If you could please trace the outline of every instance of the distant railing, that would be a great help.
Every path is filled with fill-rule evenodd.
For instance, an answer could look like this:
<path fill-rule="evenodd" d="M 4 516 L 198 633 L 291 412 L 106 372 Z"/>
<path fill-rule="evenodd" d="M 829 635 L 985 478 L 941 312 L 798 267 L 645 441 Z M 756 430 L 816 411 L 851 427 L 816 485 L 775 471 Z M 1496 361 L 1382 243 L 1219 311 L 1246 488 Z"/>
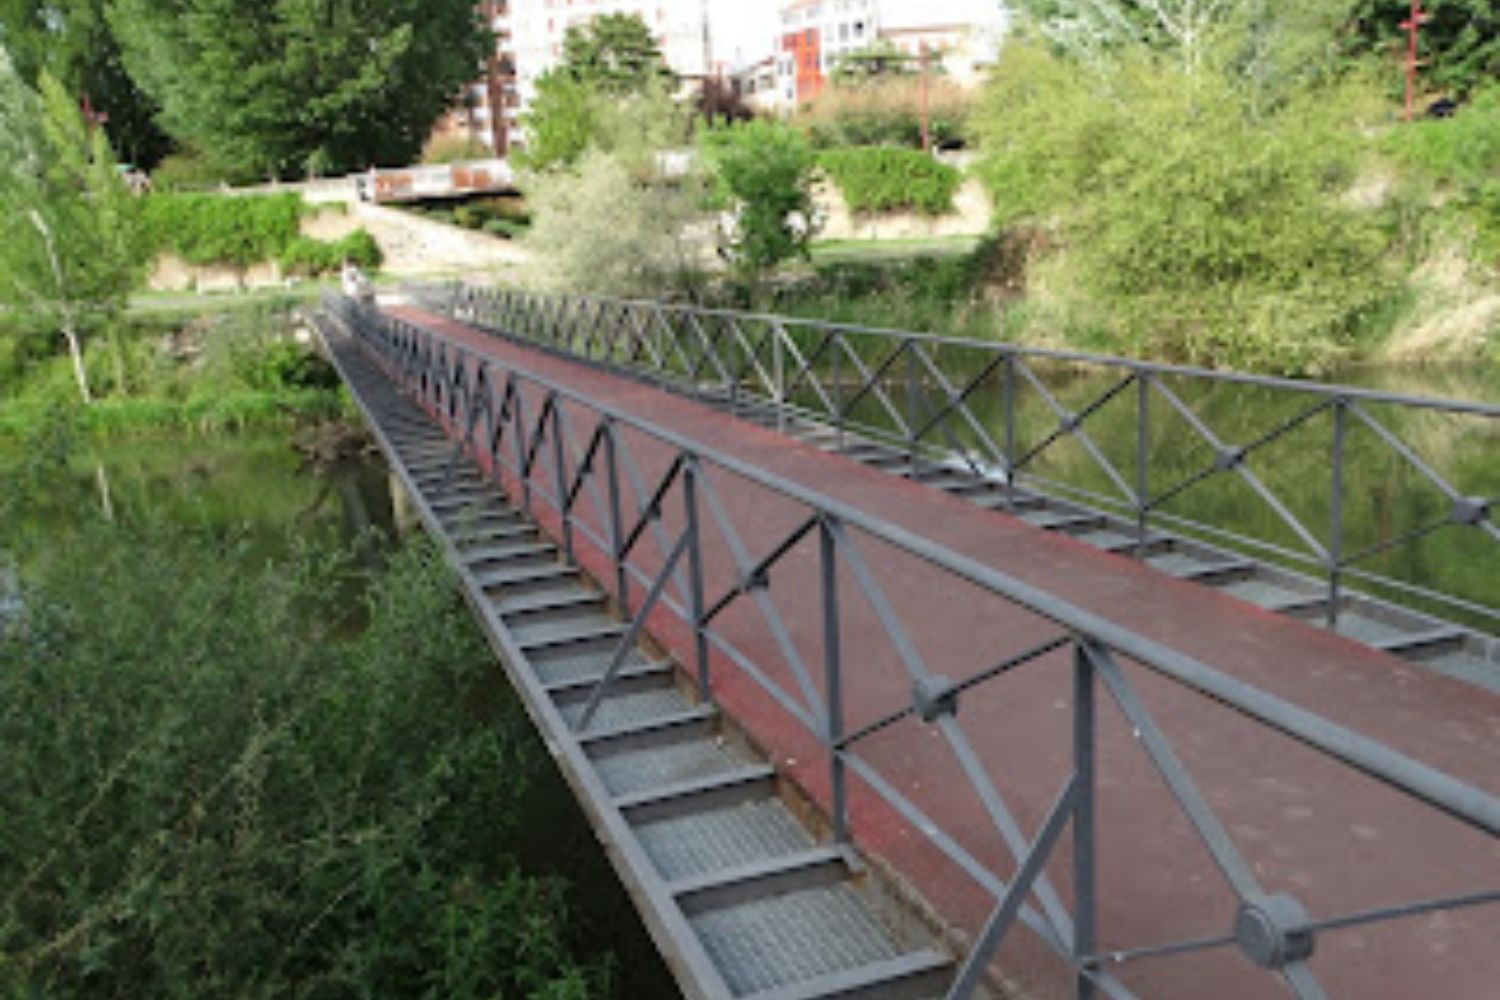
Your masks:
<path fill-rule="evenodd" d="M 719 309 L 452 285 L 423 292 L 426 301 L 468 321 L 563 352 L 747 403 L 754 401 L 903 449 L 917 462 L 949 462 L 1001 481 L 1012 494 L 1025 488 L 1076 501 L 1130 520 L 1142 547 L 1165 528 L 1262 558 L 1321 579 L 1327 592 L 1321 610 L 1333 626 L 1344 612 L 1347 583 L 1497 635 L 1500 627 L 1500 406 L 1022 346 Z"/>
<path fill-rule="evenodd" d="M 1264 886 L 1120 664 L 1127 660 L 1489 836 L 1500 836 L 1500 798 L 1005 573 L 751 464 L 589 398 L 545 377 L 469 350 L 420 327 L 333 296 L 325 306 L 377 358 L 397 384 L 443 421 L 458 440 L 452 462 L 463 452 L 489 470 L 521 508 L 554 524 L 567 559 L 583 561 L 580 548 L 603 556 L 602 584 L 631 623 L 575 725 L 584 734 L 651 616 L 666 612 L 692 637 L 687 666 L 705 703 L 716 699 L 711 659 L 751 681 L 823 748 L 833 836 L 849 839 L 848 786 L 851 775 L 993 899 L 948 996 L 969 998 L 1009 930 L 1019 921 L 1068 967 L 1079 996 L 1134 996 L 1112 970 L 1139 961 L 1233 946 L 1304 999 L 1325 995 L 1306 961 L 1324 932 L 1435 911 L 1500 902 L 1500 885 L 1455 897 L 1403 903 L 1350 914 L 1311 916 L 1295 898 Z M 1118 708 L 1142 750 L 1239 902 L 1229 934 L 1219 921 L 1203 937 L 1103 951 L 1097 939 L 1096 839 L 1108 833 L 1095 809 L 1099 686 Z M 1071 655 L 1070 765 L 1040 826 L 1028 835 L 957 718 L 958 703 L 982 686 L 1003 685 L 1015 671 L 1060 651 Z M 907 617 L 887 594 L 897 580 L 865 555 L 875 547 L 973 587 L 977 596 L 1033 615 L 1048 637 L 991 652 L 993 666 L 953 681 L 935 671 L 913 641 Z M 886 777 L 864 751 L 871 736 L 916 721 L 933 727 L 1014 863 L 1007 880 Z M 849 668 L 842 653 L 856 604 L 910 681 L 910 702 L 851 731 L 843 706 Z M 759 554 L 749 550 L 724 498 L 748 494 L 792 506 L 796 524 L 779 542 Z M 793 642 L 772 594 L 770 579 L 803 574 L 797 593 L 814 594 L 821 623 L 820 663 L 810 663 Z M 788 685 L 738 645 L 721 623 L 731 608 L 749 614 L 780 655 Z M 1071 909 L 1043 870 L 1066 832 L 1071 834 Z M 787 558 L 815 541 L 812 558 Z M 643 476 L 648 451 L 659 474 Z M 708 588 L 725 577 L 732 581 L 720 594 Z"/>

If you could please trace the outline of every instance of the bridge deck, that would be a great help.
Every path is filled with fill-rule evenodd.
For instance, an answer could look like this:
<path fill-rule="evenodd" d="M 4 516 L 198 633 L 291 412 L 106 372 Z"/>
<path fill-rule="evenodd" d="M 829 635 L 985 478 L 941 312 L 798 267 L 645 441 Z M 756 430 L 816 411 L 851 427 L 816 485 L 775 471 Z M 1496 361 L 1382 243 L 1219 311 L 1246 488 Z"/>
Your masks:
<path fill-rule="evenodd" d="M 951 548 L 1485 789 L 1500 793 L 1500 698 L 1334 635 L 1179 580 L 1153 569 L 752 425 L 710 407 L 491 336 L 437 316 L 407 309 L 403 318 L 479 354 L 582 392 L 606 409 L 634 415 Z M 1144 670 L 1126 669 L 1258 875 L 1272 888 L 1293 892 L 1315 916 L 1490 888 L 1500 879 L 1500 847 L 1494 839 L 1433 812 Z M 1106 948 L 1227 931 L 1234 901 L 1118 717 L 1106 718 L 1100 734 L 1100 928 Z M 1313 966 L 1333 996 L 1488 998 L 1500 982 L 1500 913 L 1488 907 L 1321 935 Z M 1069 660 L 1059 654 L 1029 665 L 998 685 L 966 690 L 957 718 L 1028 831 L 1039 826 L 1068 751 L 1067 726 L 1059 721 L 1070 690 Z M 914 643 L 939 672 L 962 679 L 1049 633 L 1045 622 L 873 543 L 865 557 L 884 582 Z M 1005 878 L 1013 866 L 931 731 L 910 720 L 871 741 L 879 772 Z M 857 845 L 909 883 L 946 924 L 973 933 L 993 901 L 886 807 L 856 787 L 850 814 Z M 727 662 L 714 663 L 715 696 L 725 710 L 813 800 L 826 803 L 828 792 L 816 742 Z M 1124 981 L 1145 996 L 1200 997 L 1209 981 L 1216 999 L 1283 995 L 1231 948 L 1121 968 Z M 874 623 L 847 634 L 845 702 L 851 729 L 911 703 L 910 688 Z M 751 551 L 762 554 L 782 540 L 799 517 L 789 505 L 749 490 L 721 489 L 725 505 Z M 771 586 L 793 644 L 816 646 L 820 625 L 807 574 L 789 573 Z M 1032 938 L 1015 937 L 1001 954 L 1005 973 L 1040 995 L 1063 995 L 1057 967 Z M 742 613 L 721 626 L 767 666 L 780 658 L 771 635 Z M 684 662 L 692 652 L 687 629 L 653 620 L 653 637 Z M 1060 887 L 1068 884 L 1066 850 L 1047 870 Z"/>

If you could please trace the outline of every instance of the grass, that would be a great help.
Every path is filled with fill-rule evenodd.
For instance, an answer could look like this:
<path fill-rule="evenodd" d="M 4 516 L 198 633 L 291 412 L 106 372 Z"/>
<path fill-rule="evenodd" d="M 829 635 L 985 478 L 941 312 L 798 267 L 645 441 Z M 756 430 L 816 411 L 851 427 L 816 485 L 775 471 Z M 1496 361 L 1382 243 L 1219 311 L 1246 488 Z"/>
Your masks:
<path fill-rule="evenodd" d="M 908 257 L 957 256 L 972 253 L 981 246 L 983 236 L 962 236 L 869 240 L 828 240 L 814 243 L 811 250 L 814 263 L 838 263 L 868 261 L 887 261 Z"/>

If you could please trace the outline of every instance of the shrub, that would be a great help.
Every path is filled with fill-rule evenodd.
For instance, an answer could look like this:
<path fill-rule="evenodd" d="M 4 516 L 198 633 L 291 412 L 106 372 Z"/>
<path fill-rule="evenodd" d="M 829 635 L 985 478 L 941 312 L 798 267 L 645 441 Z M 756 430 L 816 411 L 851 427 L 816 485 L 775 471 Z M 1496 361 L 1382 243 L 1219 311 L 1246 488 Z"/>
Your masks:
<path fill-rule="evenodd" d="M 185 192 L 214 188 L 234 180 L 232 173 L 218 166 L 202 156 L 189 152 L 183 152 L 166 156 L 151 173 L 152 189 L 159 192 Z"/>
<path fill-rule="evenodd" d="M 1196 68 L 1148 54 L 1123 54 L 1085 74 L 1044 52 L 1017 46 L 1009 52 L 987 95 L 984 174 L 1004 221 L 1053 226 L 1066 249 L 1050 263 L 1054 285 L 1071 289 L 1077 298 L 1064 304 L 1074 325 L 1100 328 L 1108 348 L 1197 363 L 1265 368 L 1287 373 L 1314 370 L 1351 348 L 1368 318 L 1389 295 L 1384 266 L 1385 238 L 1376 215 L 1351 205 L 1346 198 L 1361 152 L 1355 92 L 1303 85 L 1269 107 L 1260 107 L 1226 66 Z"/>
<path fill-rule="evenodd" d="M 1500 86 L 1492 85 L 1449 119 L 1421 121 L 1396 128 L 1386 141 L 1387 150 L 1405 167 L 1444 189 L 1450 200 L 1446 209 L 1467 220 L 1473 227 L 1486 257 L 1500 262 L 1500 104 Z"/>
<path fill-rule="evenodd" d="M 601 294 L 654 296 L 689 285 L 703 262 L 703 242 L 698 236 L 703 218 L 701 185 L 696 177 L 639 180 L 619 157 L 595 149 L 586 152 L 576 166 L 533 180 L 529 196 L 536 217 L 524 239 L 535 255 L 541 283 L 560 290 Z"/>
<path fill-rule="evenodd" d="M 292 193 L 263 196 L 224 196 L 200 194 L 154 194 L 145 199 L 144 218 L 154 246 L 175 253 L 190 263 L 200 265 L 216 264 L 245 266 L 278 258 L 298 236 L 303 206 L 299 195 Z"/>
<path fill-rule="evenodd" d="M 958 170 L 920 151 L 893 147 L 860 147 L 825 151 L 819 157 L 819 163 L 837 186 L 851 212 L 868 213 L 913 210 L 929 215 L 940 215 L 952 211 L 954 195 L 962 179 Z"/>
<path fill-rule="evenodd" d="M 369 595 L 363 633 L 347 639 L 348 559 L 317 549 L 267 564 L 238 538 L 156 526 L 87 527 L 48 542 L 46 558 L 30 562 L 22 618 L 0 621 L 0 784 L 7 806 L 0 837 L 0 883 L 7 887 L 5 934 L 0 941 L 0 993 L 9 996 L 515 996 L 580 998 L 598 993 L 595 975 L 569 958 L 559 885 L 524 875 L 506 855 L 527 784 L 539 761 L 513 702 L 481 714 L 494 662 L 454 597 L 450 579 L 433 553 L 422 547 L 398 554 Z"/>
<path fill-rule="evenodd" d="M 729 238 L 729 253 L 736 266 L 745 276 L 756 277 L 788 259 L 807 256 L 807 248 L 816 227 L 811 191 L 817 156 L 803 136 L 788 124 L 762 119 L 704 131 L 699 144 L 716 180 L 719 200 L 735 214 Z"/>
<path fill-rule="evenodd" d="M 383 261 L 383 254 L 375 240 L 363 229 L 358 229 L 337 241 L 330 243 L 302 236 L 296 237 L 277 258 L 286 273 L 303 276 L 317 276 L 338 270 L 347 259 L 366 270 L 376 270 Z"/>
<path fill-rule="evenodd" d="M 817 98 L 796 114 L 795 124 L 806 132 L 817 147 L 893 145 L 921 148 L 921 84 L 912 77 L 900 77 L 865 82 L 858 85 L 826 87 Z M 972 100 L 968 93 L 950 81 L 938 80 L 929 82 L 928 102 L 931 140 L 938 147 L 962 146 L 968 142 Z"/>

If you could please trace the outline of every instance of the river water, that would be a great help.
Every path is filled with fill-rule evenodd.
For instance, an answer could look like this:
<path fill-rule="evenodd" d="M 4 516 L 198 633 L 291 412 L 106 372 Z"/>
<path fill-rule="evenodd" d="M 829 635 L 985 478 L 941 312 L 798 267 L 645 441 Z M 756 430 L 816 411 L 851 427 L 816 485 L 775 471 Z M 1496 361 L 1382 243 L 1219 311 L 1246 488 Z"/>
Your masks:
<path fill-rule="evenodd" d="M 1334 538 L 1354 569 L 1456 598 L 1478 611 L 1406 597 L 1401 600 L 1489 632 L 1500 630 L 1500 544 L 1479 530 L 1449 522 L 1454 502 L 1372 427 L 1351 416 L 1346 424 L 1339 521 L 1333 519 L 1333 416 L 1325 409 L 1249 452 L 1244 464 L 1281 506 L 1279 511 L 1238 474 L 1215 471 L 1215 447 L 1165 397 L 1154 392 L 1147 397 L 1148 495 L 1167 497 L 1152 513 L 1228 528 L 1257 542 L 1305 554 L 1310 560 L 1269 557 L 1313 576 L 1322 575 L 1314 545 L 1329 546 Z M 1129 506 L 1126 491 L 1136 488 L 1140 396 L 1133 384 L 1096 406 L 1123 378 L 1121 371 L 1035 361 L 1030 367 L 1053 401 L 1018 375 L 1014 400 L 1015 451 L 1027 475 Z M 993 358 L 986 350 L 967 355 L 962 348 L 940 350 L 937 362 L 966 396 L 973 424 L 953 417 L 936 424 L 943 395 L 930 379 L 922 382 L 913 408 L 902 363 L 890 368 L 885 387 L 888 406 L 870 392 L 852 406 L 851 421 L 899 434 L 897 416 L 932 425 L 923 442 L 996 458 L 1006 445 L 1007 390 L 1001 369 L 968 386 Z M 1367 402 L 1360 409 L 1464 496 L 1497 500 L 1500 496 L 1500 419 L 1447 413 L 1383 402 Z M 1314 407 L 1321 397 L 1298 392 L 1168 375 L 1159 381 L 1227 448 L 1253 445 Z M 1500 404 L 1500 364 L 1416 369 L 1358 368 L 1336 373 L 1336 383 L 1394 393 Z M 1081 426 L 1089 438 L 1060 432 L 1059 411 L 1088 414 Z M 804 385 L 794 400 L 818 409 L 816 395 Z M 1350 584 L 1394 597 L 1376 581 Z M 1267 551 L 1239 546 L 1259 558 Z"/>

